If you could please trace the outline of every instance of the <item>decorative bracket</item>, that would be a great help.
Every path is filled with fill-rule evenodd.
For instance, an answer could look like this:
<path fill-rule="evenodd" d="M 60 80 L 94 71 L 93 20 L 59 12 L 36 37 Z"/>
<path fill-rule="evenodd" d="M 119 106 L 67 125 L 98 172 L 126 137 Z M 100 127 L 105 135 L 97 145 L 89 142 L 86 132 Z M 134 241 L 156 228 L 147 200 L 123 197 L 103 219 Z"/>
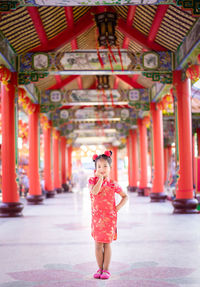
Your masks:
<path fill-rule="evenodd" d="M 18 72 L 18 84 L 21 85 L 25 85 L 29 84 L 33 82 L 39 82 L 37 81 L 41 78 L 44 78 L 48 76 L 49 73 L 47 72 L 39 73 L 35 72 L 27 73 L 20 72 L 19 74 Z"/>
<path fill-rule="evenodd" d="M 11 11 L 16 10 L 17 6 L 18 4 L 19 6 L 19 2 L 17 1 L 0 1 L 0 13 L 6 13 Z"/>
<path fill-rule="evenodd" d="M 176 0 L 177 4 L 177 6 L 181 6 L 185 9 L 188 9 L 192 10 L 193 15 L 196 16 L 200 17 L 200 0 Z"/>

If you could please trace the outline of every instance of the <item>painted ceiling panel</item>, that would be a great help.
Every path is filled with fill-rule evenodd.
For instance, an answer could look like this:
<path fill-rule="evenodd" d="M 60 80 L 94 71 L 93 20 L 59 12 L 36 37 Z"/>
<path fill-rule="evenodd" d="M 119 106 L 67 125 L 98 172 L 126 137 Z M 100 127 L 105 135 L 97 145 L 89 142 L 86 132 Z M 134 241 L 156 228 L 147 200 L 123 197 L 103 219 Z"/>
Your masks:
<path fill-rule="evenodd" d="M 140 52 L 144 49 L 143 48 L 142 46 L 138 44 L 133 41 L 130 41 L 129 43 L 128 50 L 135 52 Z"/>
<path fill-rule="evenodd" d="M 120 17 L 122 17 L 125 21 L 127 19 L 128 11 L 129 6 L 113 6 L 114 9 Z"/>
<path fill-rule="evenodd" d="M 56 80 L 54 76 L 52 75 L 48 75 L 46 78 L 42 79 L 35 84 L 41 91 L 43 91 L 47 89 L 51 86 L 55 84 L 56 84 Z"/>
<path fill-rule="evenodd" d="M 96 44 L 97 34 L 96 25 L 95 25 L 88 30 L 82 34 L 78 37 L 77 38 L 78 49 L 84 50 L 91 49 L 96 49 Z"/>
<path fill-rule="evenodd" d="M 84 6 L 80 7 L 76 6 L 77 7 L 73 7 L 73 14 L 75 24 L 89 9 L 90 11 L 90 6 Z"/>
<path fill-rule="evenodd" d="M 170 5 L 158 31 L 155 41 L 168 49 L 172 51 L 176 51 L 178 47 L 192 27 L 196 20 L 195 18 L 191 16 L 189 12 L 188 13 L 179 9 L 179 8 L 172 5 Z"/>
<path fill-rule="evenodd" d="M 72 50 L 71 45 L 72 44 L 68 43 L 66 44 L 62 47 L 55 51 L 60 52 L 71 52 Z"/>
<path fill-rule="evenodd" d="M 144 6 L 140 5 L 142 6 L 137 6 L 136 12 L 133 23 L 133 27 L 134 27 L 144 34 L 147 35 L 148 35 L 150 29 L 156 12 L 157 6 L 151 5 Z"/>
<path fill-rule="evenodd" d="M 27 9 L 24 7 L 20 8 L 18 8 L 10 14 L 6 14 L 2 15 L 2 17 L 0 21 L 0 29 L 5 37 L 7 38 L 10 44 L 16 53 L 20 54 L 29 50 L 39 45 L 40 41 L 34 27 L 32 20 L 29 15 Z"/>
<path fill-rule="evenodd" d="M 21 7 L 12 12 L 13 13 L 3 15 L 0 24 L 0 29 L 8 40 L 11 45 L 18 54 L 21 54 L 34 48 L 40 45 L 40 41 L 31 18 L 26 7 Z M 163 19 L 157 34 L 155 41 L 159 44 L 172 51 L 175 51 L 196 21 L 195 17 L 192 17 L 190 13 L 182 10 L 174 5 L 170 5 Z M 40 16 L 48 39 L 52 39 L 67 28 L 67 24 L 64 7 L 49 7 L 44 6 L 37 8 Z M 148 36 L 158 6 L 154 5 L 140 5 L 142 6 L 137 6 L 135 16 L 132 25 L 144 35 Z M 83 33 L 77 39 L 78 49 L 96 49 L 96 30 L 95 26 Z M 84 6 L 82 7 L 73 7 L 73 10 L 74 24 L 92 8 L 88 6 Z M 129 6 L 115 6 L 111 8 L 118 13 L 118 18 L 122 17 L 125 21 L 127 18 Z M 130 40 L 128 49 L 136 52 L 141 50 L 142 47 Z M 121 47 L 125 36 L 124 35 L 117 30 L 116 34 Z M 71 51 L 71 44 L 69 42 L 59 49 L 59 51 Z"/>
<path fill-rule="evenodd" d="M 40 15 L 45 31 L 47 35 L 48 39 L 52 39 L 54 37 L 59 33 L 63 31 L 63 30 L 67 28 L 67 24 L 65 15 L 64 8 L 62 7 L 48 7 L 42 6 L 44 7 L 38 7 L 38 12 L 39 10 Z"/>

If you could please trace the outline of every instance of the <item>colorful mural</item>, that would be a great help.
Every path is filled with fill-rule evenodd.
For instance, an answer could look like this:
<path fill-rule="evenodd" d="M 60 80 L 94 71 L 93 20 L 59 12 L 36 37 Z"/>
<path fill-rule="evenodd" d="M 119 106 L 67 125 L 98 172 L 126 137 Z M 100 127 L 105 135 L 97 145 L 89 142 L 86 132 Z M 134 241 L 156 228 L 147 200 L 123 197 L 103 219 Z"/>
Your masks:
<path fill-rule="evenodd" d="M 36 53 L 29 53 L 18 56 L 18 72 L 29 73 L 34 72 L 42 72 L 46 71 L 55 74 L 61 71 L 63 75 L 65 71 L 101 71 L 102 69 L 101 63 L 99 61 L 98 55 L 96 51 L 83 51 L 79 52 L 71 52 L 55 53 L 51 52 L 47 53 L 40 52 Z M 172 61 L 173 53 L 169 52 L 156 52 L 152 51 L 140 53 L 126 52 L 128 51 L 121 50 L 121 56 L 123 64 L 123 69 L 120 60 L 119 50 L 113 50 L 113 56 L 112 65 L 114 71 L 122 71 L 124 68 L 124 71 L 148 71 L 167 72 L 172 71 L 173 67 L 173 59 Z M 111 64 L 109 59 L 110 55 L 108 50 L 100 50 L 100 55 L 103 62 L 104 67 L 104 71 L 112 71 Z"/>
<path fill-rule="evenodd" d="M 51 118 L 53 126 L 56 126 L 61 128 L 65 125 L 70 133 L 74 128 L 73 126 L 75 122 L 76 123 L 93 122 L 99 123 L 102 122 L 110 122 L 108 121 L 130 124 L 135 124 L 136 122 L 138 112 L 130 108 L 117 108 L 113 109 L 112 107 L 97 107 L 93 106 L 95 107 L 86 107 L 79 109 L 58 109 L 60 108 L 55 109 L 53 113 L 51 113 Z"/>
<path fill-rule="evenodd" d="M 133 89 L 131 90 L 104 90 L 106 91 L 98 90 L 65 90 L 67 91 L 61 90 L 46 90 L 44 94 L 42 94 L 40 98 L 41 112 L 43 113 L 47 112 L 52 111 L 58 108 L 66 105 L 69 106 L 90 105 L 94 105 L 98 106 L 102 105 L 106 106 L 113 105 L 111 106 L 120 104 L 121 105 L 126 104 L 130 106 L 134 111 L 141 110 L 145 111 L 149 110 L 149 94 L 148 89 Z"/>
<path fill-rule="evenodd" d="M 30 5 L 51 6 L 69 6 L 88 5 L 90 6 L 95 5 L 141 5 L 152 4 L 156 5 L 161 4 L 172 4 L 175 2 L 172 0 L 105 0 L 79 0 L 25 0 L 25 3 Z"/>

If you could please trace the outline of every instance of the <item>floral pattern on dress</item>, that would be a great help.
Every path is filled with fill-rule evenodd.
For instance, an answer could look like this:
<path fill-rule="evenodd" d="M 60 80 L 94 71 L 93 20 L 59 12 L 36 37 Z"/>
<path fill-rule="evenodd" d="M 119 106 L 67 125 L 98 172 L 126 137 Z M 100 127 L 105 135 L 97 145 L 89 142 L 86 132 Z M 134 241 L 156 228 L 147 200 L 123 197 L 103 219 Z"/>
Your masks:
<path fill-rule="evenodd" d="M 117 214 L 115 200 L 115 193 L 119 193 L 122 192 L 122 188 L 115 182 L 109 179 L 104 179 L 102 185 L 98 194 L 96 195 L 92 194 L 90 189 L 91 205 L 92 218 L 91 227 L 91 233 L 94 240 L 98 242 L 109 243 L 117 239 Z M 99 177 L 91 177 L 89 180 L 89 184 L 91 188 L 97 183 Z"/>

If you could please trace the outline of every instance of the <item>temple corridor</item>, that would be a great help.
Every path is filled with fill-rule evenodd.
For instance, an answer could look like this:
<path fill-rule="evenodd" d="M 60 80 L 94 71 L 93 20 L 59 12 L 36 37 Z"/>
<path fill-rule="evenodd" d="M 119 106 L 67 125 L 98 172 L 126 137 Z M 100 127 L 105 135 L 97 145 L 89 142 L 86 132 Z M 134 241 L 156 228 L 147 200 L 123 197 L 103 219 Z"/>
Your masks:
<path fill-rule="evenodd" d="M 0 218 L 0 287 L 72 287 L 81 286 L 138 287 L 199 287 L 200 277 L 200 258 L 195 255 L 199 253 L 200 244 L 199 214 L 188 215 L 173 215 L 173 207 L 170 201 L 151 203 L 149 197 L 140 197 L 135 193 L 128 193 L 130 202 L 119 211 L 118 218 L 118 238 L 112 245 L 111 276 L 110 280 L 95 280 L 92 276 L 97 267 L 94 252 L 93 239 L 90 234 L 90 199 L 88 189 L 85 189 L 81 192 L 57 194 L 54 198 L 46 199 L 42 205 L 28 205 L 25 199 L 21 199 L 24 205 L 23 218 Z"/>

